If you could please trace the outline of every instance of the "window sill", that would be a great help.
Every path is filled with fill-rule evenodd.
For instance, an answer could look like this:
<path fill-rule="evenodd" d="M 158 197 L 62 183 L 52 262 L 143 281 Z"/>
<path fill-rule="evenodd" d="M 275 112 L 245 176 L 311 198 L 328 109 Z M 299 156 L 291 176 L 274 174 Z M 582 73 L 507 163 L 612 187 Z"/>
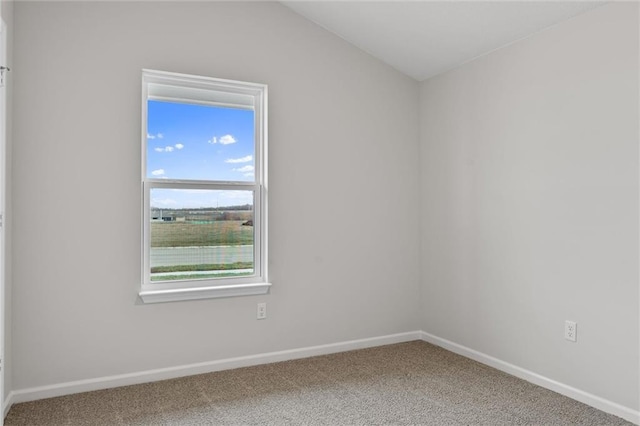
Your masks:
<path fill-rule="evenodd" d="M 204 299 L 267 294 L 271 285 L 270 283 L 254 283 L 250 284 L 239 284 L 222 286 L 202 287 L 161 290 L 147 290 L 140 291 L 139 296 L 145 304 L 169 302 Z"/>

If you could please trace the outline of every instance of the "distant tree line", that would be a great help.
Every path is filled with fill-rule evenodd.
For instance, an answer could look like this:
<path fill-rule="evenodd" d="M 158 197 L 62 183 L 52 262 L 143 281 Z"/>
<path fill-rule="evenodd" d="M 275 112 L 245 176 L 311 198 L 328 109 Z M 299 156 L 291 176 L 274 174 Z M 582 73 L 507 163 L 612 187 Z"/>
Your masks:
<path fill-rule="evenodd" d="M 217 209 L 166 209 L 152 208 L 151 215 L 152 220 L 156 221 L 171 222 L 187 222 L 196 223 L 222 221 L 252 221 L 246 225 L 252 225 L 253 211 L 251 208 L 247 209 L 246 206 L 233 206 L 237 208 L 233 209 L 228 207 Z"/>
<path fill-rule="evenodd" d="M 173 212 L 179 212 L 185 214 L 191 212 L 197 212 L 208 213 L 220 211 L 252 211 L 254 207 L 250 204 L 243 205 L 214 207 L 188 208 L 164 208 L 156 207 L 152 206 L 151 209 L 170 213 Z"/>

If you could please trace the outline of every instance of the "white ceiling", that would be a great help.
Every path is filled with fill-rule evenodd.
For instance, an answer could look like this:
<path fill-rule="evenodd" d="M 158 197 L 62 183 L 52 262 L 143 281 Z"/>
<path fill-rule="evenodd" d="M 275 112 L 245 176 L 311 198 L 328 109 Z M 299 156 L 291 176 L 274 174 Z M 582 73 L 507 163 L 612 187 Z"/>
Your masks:
<path fill-rule="evenodd" d="M 282 1 L 284 5 L 415 79 L 421 81 L 458 66 L 477 57 L 526 37 L 545 28 L 601 5 L 606 2 L 566 1 L 424 1 Z"/>

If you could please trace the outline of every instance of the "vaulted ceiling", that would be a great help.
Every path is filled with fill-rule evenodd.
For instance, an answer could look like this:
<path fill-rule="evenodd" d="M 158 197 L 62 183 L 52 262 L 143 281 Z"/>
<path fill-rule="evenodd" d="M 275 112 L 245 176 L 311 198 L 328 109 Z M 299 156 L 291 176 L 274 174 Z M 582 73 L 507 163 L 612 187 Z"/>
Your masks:
<path fill-rule="evenodd" d="M 577 1 L 477 1 L 283 1 L 284 5 L 404 73 L 420 81 L 456 67 L 468 61 L 599 6 L 607 2 Z"/>

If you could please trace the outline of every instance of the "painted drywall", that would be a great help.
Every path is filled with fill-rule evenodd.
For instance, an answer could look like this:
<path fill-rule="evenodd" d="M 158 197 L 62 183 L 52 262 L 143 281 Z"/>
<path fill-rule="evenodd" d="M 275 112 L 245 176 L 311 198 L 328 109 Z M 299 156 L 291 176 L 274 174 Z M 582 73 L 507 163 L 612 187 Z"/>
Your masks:
<path fill-rule="evenodd" d="M 12 215 L 11 204 L 12 146 L 12 119 L 13 80 L 12 75 L 7 75 L 5 80 L 6 94 L 6 119 L 5 136 L 6 140 L 4 173 L 5 197 L 3 228 L 5 239 L 4 262 L 4 273 L 5 291 L 2 309 L 4 317 L 4 343 L 4 352 L 2 361 L 3 375 L 3 393 L 0 401 L 5 402 L 12 387 L 12 310 L 11 300 L 12 296 L 12 235 L 11 231 Z M 7 48 L 6 56 L 7 60 L 5 66 L 12 67 L 13 61 L 13 2 L 2 0 L 0 4 L 0 13 L 6 26 Z"/>
<path fill-rule="evenodd" d="M 638 146 L 639 134 L 638 3 L 614 3 L 594 10 L 421 84 L 422 258 L 422 330 L 637 411 L 639 398 L 638 219 Z M 578 322 L 577 343 L 563 340 L 564 320 Z"/>
<path fill-rule="evenodd" d="M 15 80 L 13 177 L 14 243 L 13 342 L 15 390 L 59 383 L 397 333 L 414 330 L 419 321 L 419 159 L 418 84 L 277 3 L 212 2 L 20 2 L 15 5 Z M 271 294 L 263 297 L 247 297 L 147 305 L 136 304 L 141 268 L 140 101 L 142 68 L 147 68 L 269 84 L 269 217 Z M 256 303 L 268 302 L 268 319 L 256 322 Z"/>

